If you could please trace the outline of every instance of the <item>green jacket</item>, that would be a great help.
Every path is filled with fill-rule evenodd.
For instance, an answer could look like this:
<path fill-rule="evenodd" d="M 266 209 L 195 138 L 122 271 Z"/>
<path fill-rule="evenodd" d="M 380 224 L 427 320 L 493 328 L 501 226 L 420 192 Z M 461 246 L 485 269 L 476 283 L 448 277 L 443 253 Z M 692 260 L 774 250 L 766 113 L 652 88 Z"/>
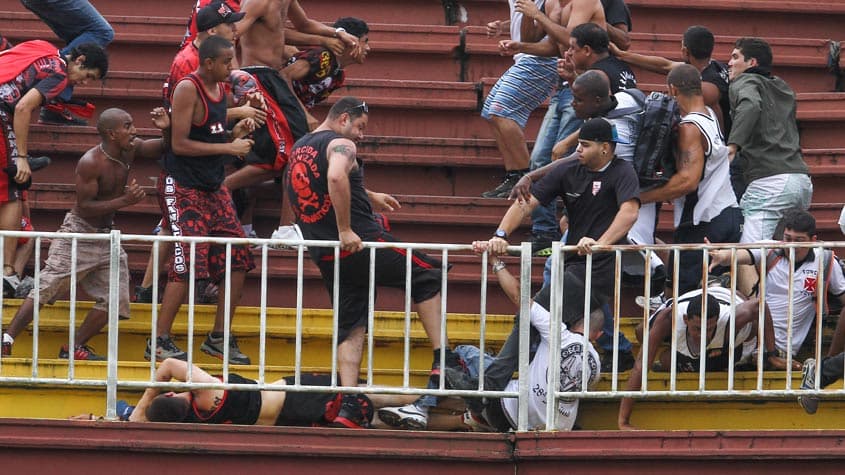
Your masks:
<path fill-rule="evenodd" d="M 808 174 L 808 168 L 802 157 L 796 118 L 796 102 L 794 92 L 782 79 L 745 71 L 730 83 L 729 94 L 733 123 L 729 137 L 729 143 L 737 145 L 744 164 L 743 174 L 747 184 L 757 179 L 785 173 L 799 173 Z"/>

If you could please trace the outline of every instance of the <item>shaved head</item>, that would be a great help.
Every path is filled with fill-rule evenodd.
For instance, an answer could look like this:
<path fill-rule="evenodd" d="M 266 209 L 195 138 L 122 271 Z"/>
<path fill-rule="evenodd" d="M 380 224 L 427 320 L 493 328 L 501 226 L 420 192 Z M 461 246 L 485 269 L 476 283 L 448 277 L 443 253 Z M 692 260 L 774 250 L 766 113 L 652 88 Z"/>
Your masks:
<path fill-rule="evenodd" d="M 607 98 L 610 94 L 610 85 L 608 77 L 603 71 L 597 70 L 588 70 L 577 77 L 573 84 L 579 86 L 587 95 L 599 98 Z"/>
<path fill-rule="evenodd" d="M 97 129 L 101 139 L 105 140 L 108 138 L 107 133 L 113 130 L 129 120 L 131 120 L 131 116 L 124 110 L 117 108 L 109 108 L 102 112 L 99 117 L 97 123 Z"/>

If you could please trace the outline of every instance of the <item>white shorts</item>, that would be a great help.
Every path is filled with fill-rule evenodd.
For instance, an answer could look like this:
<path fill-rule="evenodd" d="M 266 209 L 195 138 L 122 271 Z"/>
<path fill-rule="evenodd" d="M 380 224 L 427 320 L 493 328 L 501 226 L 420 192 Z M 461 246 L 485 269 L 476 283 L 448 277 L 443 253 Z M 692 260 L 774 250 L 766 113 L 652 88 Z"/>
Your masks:
<path fill-rule="evenodd" d="M 805 174 L 780 174 L 755 180 L 749 184 L 740 202 L 744 218 L 744 225 L 740 243 L 751 243 L 771 239 L 777 226 L 785 211 L 796 208 L 808 210 L 811 202 L 813 186 L 809 176 Z"/>

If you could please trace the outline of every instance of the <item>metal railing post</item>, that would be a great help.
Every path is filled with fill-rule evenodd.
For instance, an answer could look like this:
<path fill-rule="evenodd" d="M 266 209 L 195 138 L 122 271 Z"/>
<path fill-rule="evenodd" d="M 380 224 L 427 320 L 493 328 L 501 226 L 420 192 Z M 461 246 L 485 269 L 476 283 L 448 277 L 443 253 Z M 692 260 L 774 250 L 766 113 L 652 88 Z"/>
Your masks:
<path fill-rule="evenodd" d="M 521 246 L 520 301 L 518 369 L 519 370 L 518 389 L 518 415 L 517 430 L 523 432 L 528 429 L 528 404 L 530 395 L 529 372 L 530 318 L 531 261 L 532 255 L 530 242 L 523 242 Z"/>
<path fill-rule="evenodd" d="M 119 332 L 118 323 L 119 319 L 120 277 L 121 234 L 119 230 L 112 230 L 110 234 L 110 265 L 108 325 L 108 346 L 107 379 L 106 420 L 117 420 L 116 404 L 117 400 L 118 366 L 118 338 Z"/>

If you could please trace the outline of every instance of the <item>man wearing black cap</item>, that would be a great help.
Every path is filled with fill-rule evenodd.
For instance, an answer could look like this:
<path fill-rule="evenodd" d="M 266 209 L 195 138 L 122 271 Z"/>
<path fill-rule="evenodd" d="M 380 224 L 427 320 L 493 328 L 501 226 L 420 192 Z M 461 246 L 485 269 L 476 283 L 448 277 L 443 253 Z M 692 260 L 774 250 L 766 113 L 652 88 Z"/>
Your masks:
<path fill-rule="evenodd" d="M 245 17 L 244 13 L 234 12 L 226 3 L 218 3 L 201 8 L 196 16 L 196 22 L 198 30 L 197 37 L 180 49 L 172 63 L 169 76 L 163 86 L 163 95 L 165 106 L 169 108 L 173 88 L 179 80 L 196 70 L 199 65 L 199 58 L 198 49 L 201 42 L 210 36 L 219 36 L 233 42 L 235 35 L 235 23 Z"/>
<path fill-rule="evenodd" d="M 591 254 L 593 245 L 612 245 L 623 239 L 637 218 L 639 206 L 639 184 L 633 166 L 628 162 L 616 158 L 614 152 L 617 138 L 614 126 L 606 118 L 590 119 L 582 126 L 578 142 L 578 160 L 557 166 L 531 187 L 530 199 L 523 203 L 516 201 L 508 210 L 490 241 L 490 250 L 497 254 L 504 253 L 507 249 L 509 235 L 538 204 L 549 202 L 558 196 L 563 198 L 569 217 L 569 232 L 566 245 L 578 245 L 577 255 L 566 255 L 564 284 L 583 285 L 586 269 L 586 254 Z M 592 280 L 593 294 L 599 301 L 607 301 L 612 294 L 613 276 L 613 260 L 611 254 L 599 254 L 593 257 Z"/>
<path fill-rule="evenodd" d="M 531 187 L 529 200 L 513 202 L 486 247 L 495 255 L 505 254 L 509 244 L 506 237 L 541 203 L 548 203 L 559 196 L 563 199 L 569 215 L 569 229 L 566 244 L 578 246 L 577 254 L 566 252 L 562 292 L 563 306 L 562 322 L 570 327 L 583 318 L 586 274 L 586 254 L 591 254 L 594 245 L 613 245 L 624 239 L 637 218 L 639 207 L 639 181 L 631 163 L 617 158 L 614 153 L 617 136 L 614 126 L 604 118 L 586 120 L 580 131 L 577 160 L 557 166 Z M 485 373 L 485 390 L 503 390 L 516 368 L 519 351 L 518 342 L 518 325 L 514 324 L 514 329 L 494 362 Z M 613 293 L 614 271 L 613 254 L 599 253 L 593 257 L 590 308 L 591 312 L 609 300 Z M 477 389 L 477 383 L 466 375 L 446 368 L 445 373 L 449 387 L 456 389 Z M 471 408 L 477 412 L 482 406 L 470 404 Z"/>

